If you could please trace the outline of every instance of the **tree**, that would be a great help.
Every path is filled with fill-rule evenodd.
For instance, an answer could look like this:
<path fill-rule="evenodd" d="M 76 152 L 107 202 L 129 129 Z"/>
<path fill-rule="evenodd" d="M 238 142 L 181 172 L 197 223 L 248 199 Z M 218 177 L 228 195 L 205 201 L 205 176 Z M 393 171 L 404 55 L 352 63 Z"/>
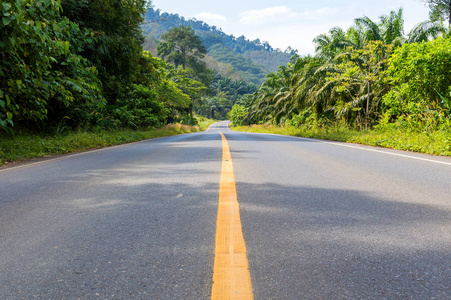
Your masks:
<path fill-rule="evenodd" d="M 3 15 L 0 25 L 0 88 L 0 128 L 7 130 L 14 125 L 20 123 L 34 127 L 42 127 L 51 123 L 57 123 L 63 120 L 73 120 L 72 124 L 77 126 L 88 118 L 90 114 L 103 106 L 104 100 L 100 92 L 100 86 L 97 75 L 97 70 L 84 58 L 78 54 L 79 40 L 90 40 L 91 36 L 80 29 L 78 25 L 61 16 L 61 6 L 59 1 L 32 0 L 16 1 L 9 0 L 0 2 L 0 14 Z"/>
<path fill-rule="evenodd" d="M 335 109 L 338 115 L 343 115 L 348 112 L 354 110 L 358 111 L 363 109 L 365 113 L 365 129 L 368 129 L 370 113 L 377 108 L 382 94 L 383 88 L 376 86 L 382 82 L 382 76 L 387 64 L 387 60 L 391 53 L 393 45 L 387 45 L 379 41 L 371 41 L 362 49 L 356 50 L 348 47 L 348 53 L 343 54 L 344 59 L 342 63 L 336 66 L 339 72 L 332 74 L 328 79 L 328 81 L 339 83 L 336 86 L 337 91 L 344 93 L 350 101 L 343 101 Z"/>
<path fill-rule="evenodd" d="M 355 19 L 355 26 L 358 31 L 362 31 L 365 42 L 365 44 L 371 41 L 382 41 L 386 44 L 393 44 L 399 46 L 403 43 L 404 39 L 403 37 L 404 33 L 403 27 L 404 23 L 403 16 L 403 9 L 401 8 L 397 11 L 391 11 L 389 15 L 384 15 L 380 16 L 380 22 L 376 23 L 366 16 L 359 18 Z"/>
<path fill-rule="evenodd" d="M 380 16 L 380 22 L 379 26 L 381 29 L 382 35 L 382 39 L 385 44 L 393 44 L 399 47 L 403 43 L 404 39 L 404 28 L 403 9 L 401 8 L 397 11 L 391 11 L 389 15 L 384 15 Z"/>
<path fill-rule="evenodd" d="M 352 45 L 350 40 L 346 37 L 346 33 L 339 27 L 334 27 L 329 30 L 329 34 L 321 34 L 314 38 L 313 42 L 315 43 L 315 51 L 319 57 L 323 58 L 327 60 L 333 60 L 337 54 L 347 47 Z"/>
<path fill-rule="evenodd" d="M 144 40 L 140 26 L 144 20 L 144 15 L 150 4 L 145 0 L 61 0 L 62 14 L 72 21 L 78 24 L 81 30 L 90 32 L 93 38 L 81 40 L 77 48 L 80 54 L 91 62 L 97 69 L 102 82 L 103 94 L 110 104 L 114 104 L 133 82 L 140 66 L 138 62 L 142 54 L 142 44 Z"/>
<path fill-rule="evenodd" d="M 232 108 L 232 109 L 227 115 L 227 116 L 231 122 L 235 125 L 240 126 L 244 125 L 247 113 L 247 110 L 245 106 L 239 104 L 235 104 Z"/>
<path fill-rule="evenodd" d="M 157 49 L 157 54 L 164 59 L 173 63 L 177 66 L 181 65 L 184 70 L 188 66 L 195 66 L 198 61 L 206 56 L 206 49 L 203 45 L 199 37 L 194 34 L 194 30 L 190 27 L 180 26 L 172 29 L 161 36 L 165 42 L 160 43 Z"/>
<path fill-rule="evenodd" d="M 430 17 L 432 21 L 436 21 L 442 19 L 447 19 L 450 27 L 451 25 L 451 0 L 423 0 L 423 2 L 427 3 L 430 9 Z"/>
<path fill-rule="evenodd" d="M 437 38 L 435 40 L 423 43 L 405 44 L 394 52 L 388 63 L 388 69 L 384 75 L 393 87 L 390 92 L 385 95 L 383 99 L 383 104 L 387 107 L 384 117 L 386 123 L 400 118 L 409 119 L 420 124 L 428 120 L 425 116 L 441 110 L 449 111 L 451 88 L 451 54 L 449 50 L 451 47 L 451 39 Z M 435 116 L 442 122 L 446 119 L 439 113 Z"/>
<path fill-rule="evenodd" d="M 445 36 L 449 35 L 449 31 L 444 27 L 442 21 L 434 21 L 426 20 L 415 25 L 413 29 L 409 32 L 408 36 L 407 43 L 419 43 L 424 42 L 435 39 L 440 35 Z"/>

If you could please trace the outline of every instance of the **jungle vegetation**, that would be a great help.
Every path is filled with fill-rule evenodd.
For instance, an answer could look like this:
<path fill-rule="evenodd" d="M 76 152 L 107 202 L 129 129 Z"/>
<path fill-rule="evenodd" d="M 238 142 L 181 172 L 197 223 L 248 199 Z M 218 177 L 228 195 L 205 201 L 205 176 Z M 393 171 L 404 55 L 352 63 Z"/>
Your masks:
<path fill-rule="evenodd" d="M 48 134 L 81 129 L 86 130 L 97 129 L 106 130 L 122 128 L 137 129 L 160 127 L 168 123 L 180 122 L 187 124 L 196 124 L 193 112 L 216 118 L 225 118 L 235 101 L 245 94 L 255 92 L 258 87 L 240 80 L 233 80 L 206 67 L 202 59 L 206 51 L 200 40 L 190 27 L 176 27 L 161 37 L 167 41 L 162 44 L 161 59 L 142 49 L 145 39 L 142 30 L 146 13 L 151 7 L 148 0 L 0 0 L 0 6 L 0 78 L 0 131 L 2 136 L 12 136 L 23 131 Z"/>
<path fill-rule="evenodd" d="M 284 52 L 272 48 L 268 43 L 229 36 L 203 22 L 154 11 L 146 0 L 0 0 L 0 45 L 0 135 L 4 140 L 24 131 L 40 134 L 49 134 L 77 130 L 145 129 L 159 127 L 169 123 L 196 124 L 195 115 L 218 119 L 230 118 L 237 125 L 257 124 L 290 125 L 296 127 L 332 128 L 343 127 L 361 131 L 388 129 L 427 133 L 442 132 L 449 151 L 451 135 L 451 41 L 449 23 L 451 12 L 451 0 L 423 0 L 431 7 L 430 19 L 416 25 L 407 35 L 404 31 L 403 9 L 392 11 L 375 21 L 365 16 L 357 18 L 349 29 L 335 27 L 315 38 L 316 51 L 314 55 L 300 57 L 290 48 Z M 143 48 L 147 41 L 142 29 L 149 24 L 159 24 L 154 31 L 166 25 L 153 19 L 158 17 L 190 22 L 168 28 L 158 36 L 158 57 Z M 267 75 L 264 82 L 256 86 L 263 67 L 248 57 L 253 55 L 267 61 L 283 54 L 291 56 L 290 61 Z M 149 11 L 153 15 L 148 24 Z M 209 30 L 202 33 L 201 26 Z M 220 57 L 230 57 L 222 62 Z"/>
<path fill-rule="evenodd" d="M 353 26 L 347 29 L 335 27 L 313 39 L 316 48 L 315 55 L 293 56 L 287 65 L 280 66 L 278 70 L 267 75 L 266 80 L 253 95 L 244 98 L 234 106 L 228 118 L 236 125 L 262 124 L 275 125 L 287 124 L 299 128 L 332 128 L 343 127 L 358 131 L 392 129 L 403 131 L 427 132 L 442 131 L 446 133 L 447 152 L 451 154 L 451 46 L 450 29 L 446 26 L 451 10 L 451 1 L 424 1 L 431 5 L 431 19 L 417 24 L 409 33 L 405 34 L 402 8 L 381 16 L 376 21 L 364 16 L 355 19 Z"/>

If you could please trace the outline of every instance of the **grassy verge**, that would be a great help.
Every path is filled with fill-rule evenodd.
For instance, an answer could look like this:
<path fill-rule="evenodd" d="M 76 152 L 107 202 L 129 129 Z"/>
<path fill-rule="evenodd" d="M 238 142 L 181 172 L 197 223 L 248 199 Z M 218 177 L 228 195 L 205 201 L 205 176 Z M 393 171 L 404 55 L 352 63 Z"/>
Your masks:
<path fill-rule="evenodd" d="M 416 152 L 434 155 L 451 156 L 451 131 L 419 132 L 406 131 L 398 129 L 370 130 L 371 131 L 359 131 L 341 127 L 337 127 L 325 129 L 319 128 L 299 128 L 292 126 L 251 125 L 253 126 L 242 126 L 232 127 L 233 130 L 249 132 L 270 133 L 295 136 L 347 142 L 394 149 L 411 151 Z"/>
<path fill-rule="evenodd" d="M 198 120 L 198 125 L 201 129 L 203 131 L 207 129 L 208 127 L 214 123 L 218 122 L 218 120 L 214 120 L 198 116 L 196 117 Z"/>
<path fill-rule="evenodd" d="M 47 136 L 31 135 L 27 134 L 10 137 L 0 136 L 0 166 L 8 163 L 59 154 L 65 154 L 116 145 L 154 138 L 201 131 L 206 129 L 210 125 L 216 121 L 210 120 L 202 120 L 198 126 L 192 126 L 176 124 L 170 124 L 160 129 L 144 130 L 132 130 L 124 129 L 120 130 L 89 132 L 81 131 Z"/>

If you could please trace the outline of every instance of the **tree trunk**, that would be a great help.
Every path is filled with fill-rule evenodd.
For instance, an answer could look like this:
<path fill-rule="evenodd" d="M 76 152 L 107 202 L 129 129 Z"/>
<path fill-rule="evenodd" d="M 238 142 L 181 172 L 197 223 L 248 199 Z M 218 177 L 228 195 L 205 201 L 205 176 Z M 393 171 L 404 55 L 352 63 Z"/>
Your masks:
<path fill-rule="evenodd" d="M 448 21 L 449 23 L 448 26 L 449 24 L 448 29 L 450 29 L 451 27 L 451 0 L 449 0 L 448 3 Z"/>
<path fill-rule="evenodd" d="M 366 107 L 365 120 L 365 130 L 368 130 L 369 116 L 369 112 L 370 96 L 371 84 L 371 80 L 368 80 L 368 91 Z M 371 66 L 368 62 L 368 75 L 372 74 L 371 73 Z"/>
<path fill-rule="evenodd" d="M 368 91 L 366 107 L 365 122 L 365 129 L 368 130 L 369 116 L 369 111 L 370 97 L 371 81 L 368 81 Z"/>

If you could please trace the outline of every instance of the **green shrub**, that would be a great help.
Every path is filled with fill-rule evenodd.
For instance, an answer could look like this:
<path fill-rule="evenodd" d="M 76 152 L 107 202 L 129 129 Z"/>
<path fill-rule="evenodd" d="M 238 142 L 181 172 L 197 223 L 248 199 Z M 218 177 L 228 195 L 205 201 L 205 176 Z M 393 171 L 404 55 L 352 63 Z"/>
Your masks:
<path fill-rule="evenodd" d="M 448 120 L 450 115 L 451 109 L 449 103 L 449 99 L 451 91 L 451 39 L 439 38 L 429 42 L 421 43 L 405 44 L 397 49 L 389 60 L 389 65 L 386 75 L 388 80 L 393 87 L 383 98 L 384 112 L 380 124 L 385 125 L 396 121 L 400 126 L 412 129 L 417 128 L 430 128 L 435 129 Z"/>
<path fill-rule="evenodd" d="M 161 127 L 165 123 L 168 113 L 163 104 L 158 101 L 156 90 L 140 85 L 133 84 L 126 94 L 128 97 L 120 102 L 122 106 L 116 110 L 116 112 L 124 127 L 142 128 Z"/>

